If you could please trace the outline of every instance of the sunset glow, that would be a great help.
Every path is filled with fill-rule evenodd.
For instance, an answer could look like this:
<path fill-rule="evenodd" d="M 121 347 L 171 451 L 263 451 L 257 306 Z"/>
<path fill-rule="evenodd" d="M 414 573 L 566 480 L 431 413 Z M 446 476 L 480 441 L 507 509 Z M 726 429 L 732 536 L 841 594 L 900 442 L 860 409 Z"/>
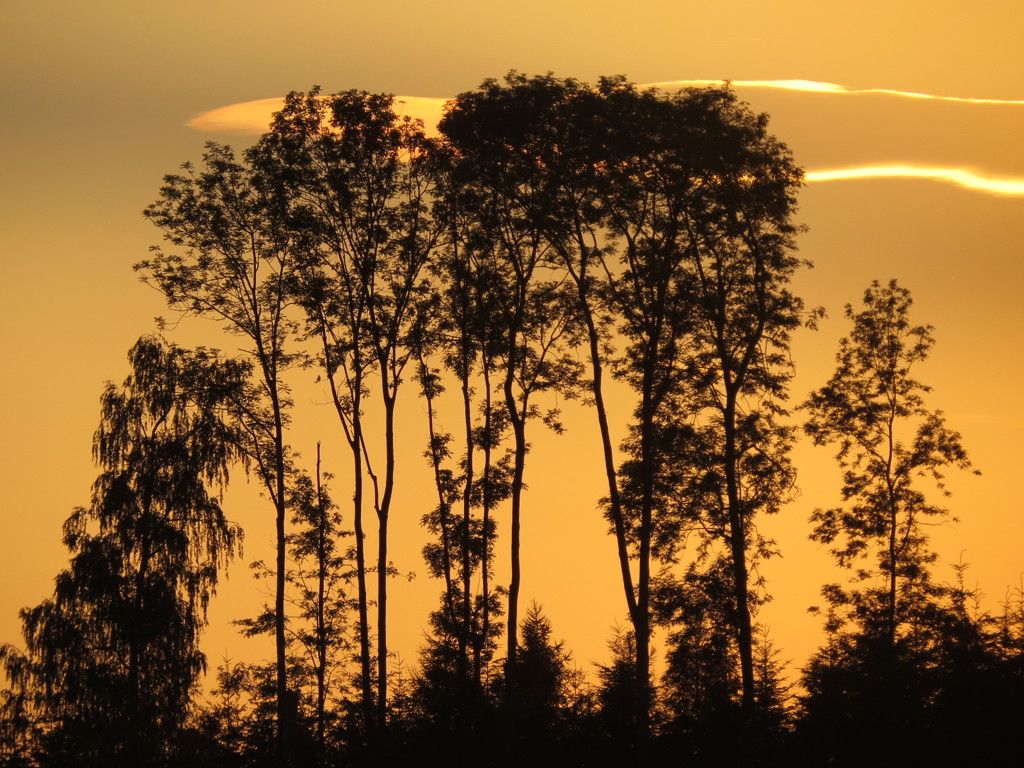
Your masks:
<path fill-rule="evenodd" d="M 199 130 L 215 132 L 227 132 L 241 134 L 259 135 L 268 129 L 272 115 L 284 106 L 284 97 L 276 97 L 233 104 L 200 113 L 189 121 L 186 126 Z"/>
<path fill-rule="evenodd" d="M 907 98 L 971 104 L 1006 105 L 1024 105 L 1024 99 L 997 99 L 948 96 L 880 88 L 855 89 L 834 83 L 797 79 L 780 80 L 679 80 L 650 83 L 641 87 L 654 87 L 664 90 L 687 87 L 717 86 L 728 83 L 737 88 L 757 88 L 832 94 L 881 94 Z M 201 113 L 190 120 L 187 125 L 198 130 L 231 132 L 245 134 L 259 134 L 266 130 L 273 113 L 283 106 L 283 98 L 270 98 L 229 105 Z M 408 114 L 421 118 L 428 127 L 433 127 L 440 118 L 445 100 L 441 98 L 398 96 L 398 100 L 406 104 Z"/>
<path fill-rule="evenodd" d="M 445 760 L 482 766 L 660 768 L 683 759 L 713 765 L 1002 765 L 1020 761 L 1016 723 L 1024 722 L 1024 513 L 1019 480 L 1024 415 L 1013 406 L 1024 381 L 1021 221 L 1024 216 L 1024 1 L 667 3 L 597 4 L 336 3 L 258 0 L 165 4 L 56 0 L 5 5 L 3 191 L 5 345 L 0 475 L 6 508 L 0 567 L 0 766 L 253 764 L 364 768 Z M 904 569 L 928 578 L 896 598 L 917 617 L 902 637 L 874 603 L 891 582 L 882 548 L 835 557 L 851 541 L 820 534 L 851 506 L 841 444 L 817 439 L 871 408 L 851 387 L 846 411 L 807 430 L 812 399 L 829 400 L 857 314 L 894 281 L 913 301 L 905 329 L 927 328 L 935 346 L 910 368 L 930 414 L 941 411 L 979 475 L 955 467 L 939 488 L 924 470 L 907 487 L 950 515 L 922 518 L 933 557 Z M 732 484 L 765 508 L 745 525 L 743 498 L 730 507 L 727 462 L 708 448 L 726 422 L 708 381 L 751 367 L 718 361 L 727 330 L 756 327 L 761 266 L 794 271 L 772 277 L 794 309 L 761 346 L 733 340 L 782 371 L 736 396 L 753 416 L 733 429 L 752 474 L 732 471 Z M 153 516 L 150 490 L 170 483 L 190 497 L 197 486 L 172 434 L 155 450 L 151 435 L 202 412 L 217 431 L 207 453 L 238 451 L 226 489 L 211 483 L 202 502 L 244 533 L 243 553 L 182 565 L 175 547 L 226 534 L 212 520 L 177 509 Z M 565 650 L 573 695 L 533 754 L 514 754 L 542 701 L 516 681 L 507 646 L 533 603 L 550 623 L 544 643 Z M 310 114 L 339 92 L 381 96 L 430 138 L 373 155 L 381 103 L 343 99 L 336 120 L 273 126 L 287 103 L 315 89 Z M 284 515 L 259 470 L 276 424 L 260 396 L 258 350 L 273 327 L 290 333 L 265 367 L 281 368 L 281 433 Z M 406 338 L 426 345 L 386 359 L 406 366 L 384 376 L 379 344 L 398 302 L 395 254 L 423 263 Z M 323 627 L 303 605 L 302 551 L 279 566 L 279 521 L 298 546 L 332 545 Z M 166 381 L 151 412 L 187 383 L 181 407 L 120 438 L 107 414 L 159 373 Z M 520 480 L 506 381 L 539 381 Z M 153 465 L 136 501 L 104 490 L 142 475 L 113 463 L 114 442 Z M 750 627 L 738 606 L 744 586 L 723 570 L 745 542 L 719 536 L 736 523 L 755 561 L 746 578 Z M 244 300 L 283 295 L 291 304 L 253 310 L 254 337 L 216 314 Z M 925 426 L 921 460 L 941 437 L 923 416 L 896 437 L 907 447 Z M 335 399 L 350 362 L 352 384 L 340 405 L 366 414 L 357 441 Z M 698 240 L 713 248 L 714 290 L 693 258 Z M 537 292 L 514 306 L 523 265 L 535 270 Z M 219 286 L 240 265 L 254 276 L 230 297 Z M 331 641 L 321 704 L 315 667 L 323 639 Z M 278 614 L 286 620 L 283 686 L 277 686 Z M 716 316 L 708 312 L 713 293 L 745 285 Z M 183 523 L 205 530 L 166 530 L 158 564 L 147 535 Z M 869 642 L 859 645 L 858 603 L 872 609 Z M 212 290 L 187 307 L 170 299 L 193 285 Z M 524 345 L 532 338 L 565 341 L 550 357 Z M 138 341 L 157 338 L 181 351 L 180 371 L 170 355 Z M 187 591 L 216 570 L 216 596 Z M 645 614 L 658 620 L 646 645 L 635 634 Z M 577 305 L 594 286 L 592 329 Z M 895 670 L 886 630 L 910 664 Z M 805 706 L 800 700 L 827 683 L 837 690 Z M 402 387 L 390 422 L 388 382 Z M 566 160 L 537 165 L 553 146 Z M 206 402 L 231 383 L 232 401 Z M 514 82 L 531 87 L 494 102 Z M 223 358 L 225 381 L 206 363 Z M 518 314 L 532 327 L 508 332 Z"/>

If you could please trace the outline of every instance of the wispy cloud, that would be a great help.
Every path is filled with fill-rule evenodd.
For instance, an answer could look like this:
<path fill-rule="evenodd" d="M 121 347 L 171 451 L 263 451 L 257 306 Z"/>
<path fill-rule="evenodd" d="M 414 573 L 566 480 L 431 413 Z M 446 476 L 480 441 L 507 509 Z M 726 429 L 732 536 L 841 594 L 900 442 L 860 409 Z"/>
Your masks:
<path fill-rule="evenodd" d="M 916 99 L 975 104 L 1006 105 L 1024 105 L 1024 99 L 1012 100 L 1006 99 L 973 98 L 939 95 L 891 89 L 855 89 L 834 83 L 796 79 L 798 80 L 683 80 L 658 82 L 649 85 L 665 90 L 676 88 L 695 86 L 721 85 L 729 81 L 734 88 L 758 88 L 810 92 L 830 94 L 873 94 L 888 95 Z"/>
<path fill-rule="evenodd" d="M 860 179 L 911 178 L 932 180 L 949 183 L 966 189 L 983 192 L 999 196 L 1024 196 L 1024 179 L 987 177 L 965 169 L 924 167 L 907 165 L 884 165 L 876 166 L 806 172 L 805 179 L 809 182 L 817 182 Z"/>
<path fill-rule="evenodd" d="M 213 132 L 227 132 L 239 134 L 260 134 L 267 131 L 273 114 L 284 106 L 284 97 L 276 97 L 233 104 L 200 113 L 187 122 L 186 126 L 199 130 Z"/>
<path fill-rule="evenodd" d="M 187 127 L 210 132 L 226 132 L 245 135 L 258 135 L 267 131 L 274 113 L 280 110 L 284 105 L 284 97 L 277 97 L 232 104 L 198 114 L 186 123 Z M 399 96 L 395 98 L 398 104 L 397 113 L 423 120 L 428 133 L 434 131 L 441 117 L 446 99 L 440 98 Z"/>

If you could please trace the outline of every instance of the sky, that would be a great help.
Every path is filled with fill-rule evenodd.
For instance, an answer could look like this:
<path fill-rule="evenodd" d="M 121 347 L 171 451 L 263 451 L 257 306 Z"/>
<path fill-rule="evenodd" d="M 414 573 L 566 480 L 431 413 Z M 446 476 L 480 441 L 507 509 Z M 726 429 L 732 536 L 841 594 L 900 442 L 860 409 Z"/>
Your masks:
<path fill-rule="evenodd" d="M 949 507 L 961 521 L 934 529 L 940 581 L 952 578 L 948 563 L 970 562 L 969 578 L 993 609 L 1024 572 L 1024 510 L 1017 490 L 1024 419 L 1016 405 L 1024 376 L 1024 265 L 1020 233 L 1024 210 L 1024 53 L 1019 42 L 1024 6 L 1015 0 L 904 2 L 605 2 L 392 2 L 385 4 L 184 0 L 173 4 L 7 0 L 0 21 L 0 344 L 0 522 L 0 642 L 20 642 L 18 610 L 48 597 L 68 554 L 60 543 L 61 524 L 75 506 L 86 504 L 96 471 L 89 452 L 104 381 L 125 378 L 127 349 L 167 311 L 158 293 L 140 284 L 131 269 L 161 237 L 140 211 L 156 198 L 162 176 L 199 157 L 206 140 L 247 146 L 266 111 L 231 108 L 319 85 L 327 92 L 356 88 L 408 97 L 412 114 L 511 69 L 593 80 L 619 73 L 640 84 L 732 80 L 740 97 L 771 116 L 771 131 L 790 146 L 809 179 L 800 197 L 800 254 L 815 263 L 794 285 L 809 306 L 824 306 L 829 319 L 794 339 L 794 403 L 831 375 L 837 340 L 847 331 L 842 310 L 873 280 L 897 279 L 914 294 L 914 320 L 935 325 L 936 348 L 917 376 L 934 387 L 928 403 L 943 410 L 983 475 L 951 476 Z M 602 489 L 597 436 L 590 414 L 568 404 L 568 435 L 555 439 L 537 435 L 527 471 L 523 540 L 523 601 L 538 600 L 581 666 L 603 660 L 611 626 L 626 623 L 613 544 L 594 505 Z M 783 555 L 760 566 L 773 600 L 760 616 L 796 669 L 821 641 L 820 620 L 807 614 L 822 584 L 840 578 L 824 548 L 807 541 L 809 512 L 838 502 L 839 477 L 830 451 L 801 444 L 795 452 L 800 496 L 762 528 L 777 540 Z M 426 537 L 417 522 L 429 503 L 429 469 L 421 459 L 424 412 L 408 391 L 401 413 L 407 435 L 393 533 L 395 565 L 409 575 L 392 586 L 394 648 L 411 664 L 441 588 L 427 577 L 419 551 Z M 234 564 L 213 606 L 205 646 L 213 668 L 222 657 L 271 658 L 271 639 L 242 641 L 227 622 L 253 613 L 262 596 L 244 564 L 270 552 L 272 508 L 240 479 L 224 503 L 247 532 L 245 557 Z M 344 457 L 337 425 L 317 384 L 294 378 L 297 408 L 293 445 L 311 462 L 320 439 L 328 466 Z M 178 343 L 233 347 L 213 322 L 186 319 L 169 336 Z M 347 495 L 339 474 L 334 496 Z M 630 415 L 620 400 L 619 425 Z"/>

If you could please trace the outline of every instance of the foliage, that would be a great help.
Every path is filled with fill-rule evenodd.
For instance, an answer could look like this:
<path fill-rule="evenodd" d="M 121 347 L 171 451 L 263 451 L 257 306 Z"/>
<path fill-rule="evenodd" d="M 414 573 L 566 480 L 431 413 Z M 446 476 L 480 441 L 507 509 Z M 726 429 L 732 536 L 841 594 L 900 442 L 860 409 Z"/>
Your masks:
<path fill-rule="evenodd" d="M 1000 646 L 999 620 L 976 608 L 978 595 L 963 584 L 964 566 L 959 565 L 957 585 L 930 585 L 929 591 L 906 603 L 902 619 L 905 625 L 893 649 L 884 627 L 866 625 L 829 633 L 828 642 L 811 659 L 804 670 L 798 735 L 803 748 L 816 760 L 827 760 L 838 765 L 860 765 L 870 762 L 981 762 L 994 765 L 1010 765 L 1016 762 L 1018 748 L 1012 734 L 1022 712 L 1020 696 L 1024 689 L 1019 658 Z M 882 589 L 874 593 L 873 613 L 883 613 L 887 595 Z"/>
<path fill-rule="evenodd" d="M 847 761 L 929 759 L 923 751 L 926 744 L 935 746 L 934 758 L 947 757 L 963 747 L 947 743 L 946 734 L 971 722 L 971 733 L 984 733 L 966 705 L 978 693 L 1004 701 L 991 670 L 1001 666 L 989 617 L 970 611 L 961 565 L 956 588 L 934 583 L 930 570 L 938 555 L 928 548 L 926 525 L 951 517 L 947 510 L 931 503 L 918 486 L 923 477 L 948 496 L 943 477 L 949 467 L 967 470 L 971 466 L 959 434 L 947 427 L 942 412 L 926 409 L 924 398 L 931 388 L 911 376 L 911 369 L 925 361 L 934 343 L 931 327 L 910 323 L 911 294 L 894 280 L 884 286 L 876 281 L 866 290 L 862 309 L 845 308 L 853 330 L 840 341 L 835 374 L 804 404 L 810 415 L 804 429 L 818 445 L 837 444 L 837 459 L 843 472 L 842 507 L 814 510 L 812 538 L 828 545 L 840 566 L 853 570 L 851 587 L 832 584 L 825 586 L 827 642 L 805 667 L 802 732 L 820 751 L 829 739 L 848 743 Z M 871 733 L 872 738 L 852 743 L 852 732 Z M 1001 739 L 988 739 L 988 746 L 998 752 Z"/>
<path fill-rule="evenodd" d="M 23 716 L 31 717 L 41 737 L 42 761 L 56 764 L 72 756 L 88 765 L 157 765 L 166 760 L 182 727 L 197 680 L 206 665 L 199 643 L 208 604 L 222 568 L 233 555 L 241 538 L 239 529 L 227 521 L 213 490 L 226 484 L 229 465 L 240 458 L 239 436 L 226 419 L 226 402 L 244 379 L 245 367 L 203 350 L 188 353 L 155 337 L 142 337 L 129 353 L 132 372 L 121 387 L 109 383 L 101 399 L 101 423 L 94 437 L 94 456 L 102 471 L 94 484 L 91 506 L 77 508 L 64 524 L 64 542 L 71 554 L 70 567 L 57 576 L 54 597 L 21 612 L 26 652 L 6 647 L 3 661 Z"/>
<path fill-rule="evenodd" d="M 289 288 L 295 268 L 294 247 L 274 181 L 257 170 L 251 149 L 240 163 L 231 148 L 210 142 L 198 172 L 189 162 L 182 166 L 183 174 L 166 175 L 159 199 L 144 210 L 144 215 L 162 230 L 173 251 L 153 246 L 150 257 L 134 265 L 144 281 L 160 290 L 173 310 L 221 320 L 229 333 L 248 339 L 252 345 L 247 351 L 255 365 L 251 383 L 234 402 L 236 419 L 246 437 L 243 447 L 275 508 L 276 549 L 275 620 L 279 754 L 286 765 L 290 760 L 284 595 L 286 500 L 288 453 L 284 438 L 290 404 L 282 372 L 298 360 L 286 352 L 286 343 L 297 329 L 286 313 L 291 303 Z"/>
<path fill-rule="evenodd" d="M 812 539 L 828 544 L 841 567 L 856 568 L 856 581 L 866 582 L 880 574 L 886 582 L 885 601 L 873 601 L 869 594 L 848 600 L 841 590 L 829 587 L 833 606 L 852 602 L 865 629 L 871 621 L 879 622 L 890 646 L 896 646 L 905 611 L 912 609 L 915 584 L 927 591 L 928 565 L 936 558 L 927 548 L 926 526 L 930 521 L 949 517 L 948 511 L 929 502 L 914 481 L 928 477 L 945 496 L 944 473 L 948 467 L 967 469 L 971 466 L 959 434 L 947 427 L 942 412 L 926 409 L 923 397 L 931 388 L 911 377 L 911 368 L 925 360 L 934 343 L 931 326 L 913 326 L 910 321 L 911 294 L 894 280 L 884 287 L 875 281 L 864 293 L 864 308 L 857 312 L 847 304 L 846 317 L 854 323 L 850 335 L 840 340 L 836 371 L 826 385 L 813 393 L 804 406 L 810 415 L 804 429 L 817 445 L 838 444 L 837 460 L 843 471 L 842 498 L 849 506 L 814 510 Z M 863 560 L 873 555 L 878 571 L 862 565 Z M 870 615 L 873 602 L 881 609 L 874 617 Z"/>

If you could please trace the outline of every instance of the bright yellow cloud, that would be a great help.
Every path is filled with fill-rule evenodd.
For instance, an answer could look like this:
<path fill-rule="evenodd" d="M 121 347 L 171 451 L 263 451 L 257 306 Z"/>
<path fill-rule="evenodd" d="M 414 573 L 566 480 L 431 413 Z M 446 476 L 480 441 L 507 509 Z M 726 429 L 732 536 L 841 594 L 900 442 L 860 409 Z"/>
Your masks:
<path fill-rule="evenodd" d="M 916 178 L 940 181 L 953 184 L 964 188 L 1000 196 L 1024 196 L 1024 179 L 1004 179 L 988 177 L 963 169 L 923 167 L 906 165 L 886 165 L 806 172 L 805 179 L 809 182 L 862 179 L 895 178 Z"/>
<path fill-rule="evenodd" d="M 216 132 L 227 132 L 243 134 L 261 134 L 268 130 L 273 113 L 278 111 L 284 106 L 284 97 L 278 97 L 233 104 L 198 114 L 185 125 L 198 130 Z"/>
<path fill-rule="evenodd" d="M 284 106 L 284 97 L 278 97 L 245 102 L 229 105 L 198 114 L 188 122 L 187 126 L 198 130 L 214 132 L 228 132 L 237 134 L 258 135 L 268 130 L 273 114 Z M 422 120 L 429 134 L 433 132 L 441 118 L 446 99 L 423 97 L 413 97 L 397 96 L 398 113 Z"/>
<path fill-rule="evenodd" d="M 888 89 L 853 89 L 833 83 L 803 80 L 728 80 L 735 88 L 762 88 L 837 94 L 877 94 L 897 96 L 907 98 L 976 104 L 1011 105 L 1024 105 L 1024 100 L 970 98 L 929 94 Z M 718 80 L 677 80 L 649 84 L 662 90 L 694 86 L 721 85 L 728 81 Z"/>

